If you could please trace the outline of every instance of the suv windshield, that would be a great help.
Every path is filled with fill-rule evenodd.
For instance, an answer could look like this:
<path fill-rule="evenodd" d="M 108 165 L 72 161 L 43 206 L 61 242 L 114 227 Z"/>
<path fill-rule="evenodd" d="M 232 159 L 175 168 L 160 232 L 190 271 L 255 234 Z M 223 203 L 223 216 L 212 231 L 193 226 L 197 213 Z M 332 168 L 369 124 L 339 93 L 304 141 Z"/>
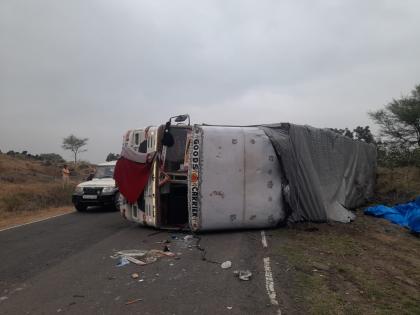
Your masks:
<path fill-rule="evenodd" d="M 115 166 L 98 166 L 94 177 L 95 178 L 101 179 L 102 178 L 113 178 L 113 175 Z"/>

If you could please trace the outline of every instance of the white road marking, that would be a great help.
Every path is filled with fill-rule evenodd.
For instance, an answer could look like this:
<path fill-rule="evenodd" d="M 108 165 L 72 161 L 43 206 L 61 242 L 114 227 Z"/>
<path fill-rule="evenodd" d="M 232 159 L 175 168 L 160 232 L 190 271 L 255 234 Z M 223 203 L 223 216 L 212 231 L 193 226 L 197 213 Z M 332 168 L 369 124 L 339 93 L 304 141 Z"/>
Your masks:
<path fill-rule="evenodd" d="M 261 232 L 262 242 L 263 248 L 267 248 L 268 246 L 266 238 L 265 232 L 263 229 Z"/>
<path fill-rule="evenodd" d="M 267 293 L 270 299 L 271 304 L 276 306 L 280 305 L 279 304 L 277 300 L 276 293 L 274 287 L 274 282 L 271 269 L 270 262 L 270 258 L 266 256 L 263 260 L 264 262 L 264 266 L 266 283 L 266 287 Z"/>
<path fill-rule="evenodd" d="M 44 218 L 37 220 L 22 224 L 2 229 L 0 229 L 0 232 L 16 228 L 24 226 L 35 223 L 40 222 L 54 218 L 69 214 L 74 212 L 68 212 L 70 213 L 66 213 L 55 215 L 50 217 Z"/>
<path fill-rule="evenodd" d="M 277 297 L 274 286 L 274 281 L 271 269 L 270 260 L 271 259 L 268 257 L 263 258 L 263 259 L 265 274 L 266 290 L 270 300 L 271 305 L 275 306 L 279 306 L 279 304 L 277 300 Z M 268 245 L 266 237 L 265 232 L 263 229 L 261 232 L 262 242 L 263 249 L 264 248 L 268 248 Z M 277 315 L 281 315 L 282 313 L 280 308 L 278 308 L 277 313 Z"/>

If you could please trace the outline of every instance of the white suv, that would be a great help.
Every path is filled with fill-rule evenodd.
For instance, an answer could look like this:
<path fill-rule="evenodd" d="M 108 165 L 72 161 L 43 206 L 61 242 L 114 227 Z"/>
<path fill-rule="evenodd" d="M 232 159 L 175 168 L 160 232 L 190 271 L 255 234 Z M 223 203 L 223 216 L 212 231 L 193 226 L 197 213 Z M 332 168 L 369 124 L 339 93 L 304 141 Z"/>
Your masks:
<path fill-rule="evenodd" d="M 115 184 L 113 177 L 116 161 L 102 163 L 97 166 L 94 177 L 91 180 L 78 184 L 72 196 L 72 201 L 75 207 L 79 211 L 85 211 L 90 206 L 110 206 L 119 211 L 120 197 L 118 189 Z"/>

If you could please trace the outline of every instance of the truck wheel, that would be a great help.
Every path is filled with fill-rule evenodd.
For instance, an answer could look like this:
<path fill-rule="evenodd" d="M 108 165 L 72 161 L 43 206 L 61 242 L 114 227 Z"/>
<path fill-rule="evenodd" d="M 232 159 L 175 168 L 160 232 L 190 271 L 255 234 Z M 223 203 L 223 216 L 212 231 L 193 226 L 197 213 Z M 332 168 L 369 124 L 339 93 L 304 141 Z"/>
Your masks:
<path fill-rule="evenodd" d="M 117 192 L 114 197 L 114 205 L 113 207 L 115 211 L 119 211 L 120 209 L 120 194 L 121 193 Z"/>
<path fill-rule="evenodd" d="M 80 212 L 82 212 L 86 211 L 87 207 L 87 206 L 79 204 L 77 205 L 75 205 L 76 210 Z"/>

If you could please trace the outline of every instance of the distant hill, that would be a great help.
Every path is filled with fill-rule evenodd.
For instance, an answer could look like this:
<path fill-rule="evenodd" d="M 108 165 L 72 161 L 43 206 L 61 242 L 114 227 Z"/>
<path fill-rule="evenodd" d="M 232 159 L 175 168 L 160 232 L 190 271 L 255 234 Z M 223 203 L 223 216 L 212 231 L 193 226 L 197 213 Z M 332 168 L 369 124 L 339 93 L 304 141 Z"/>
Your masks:
<path fill-rule="evenodd" d="M 47 182 L 53 179 L 61 179 L 61 170 L 64 164 L 68 165 L 71 171 L 71 177 L 75 180 L 82 180 L 87 176 L 94 165 L 87 162 L 80 162 L 76 169 L 73 162 L 67 162 L 54 159 L 38 160 L 31 157 L 27 157 L 23 155 L 14 155 L 0 154 L 0 182 L 20 183 L 37 182 Z M 40 156 L 48 156 L 52 154 L 42 154 Z"/>
<path fill-rule="evenodd" d="M 12 212 L 31 211 L 68 205 L 71 205 L 71 194 L 74 190 L 74 186 L 85 179 L 93 166 L 83 161 L 75 170 L 73 163 L 67 163 L 71 171 L 71 183 L 67 187 L 63 187 L 61 169 L 65 163 L 54 160 L 46 160 L 42 161 L 21 154 L 15 155 L 0 154 L 0 219 L 2 214 L 11 214 Z"/>

